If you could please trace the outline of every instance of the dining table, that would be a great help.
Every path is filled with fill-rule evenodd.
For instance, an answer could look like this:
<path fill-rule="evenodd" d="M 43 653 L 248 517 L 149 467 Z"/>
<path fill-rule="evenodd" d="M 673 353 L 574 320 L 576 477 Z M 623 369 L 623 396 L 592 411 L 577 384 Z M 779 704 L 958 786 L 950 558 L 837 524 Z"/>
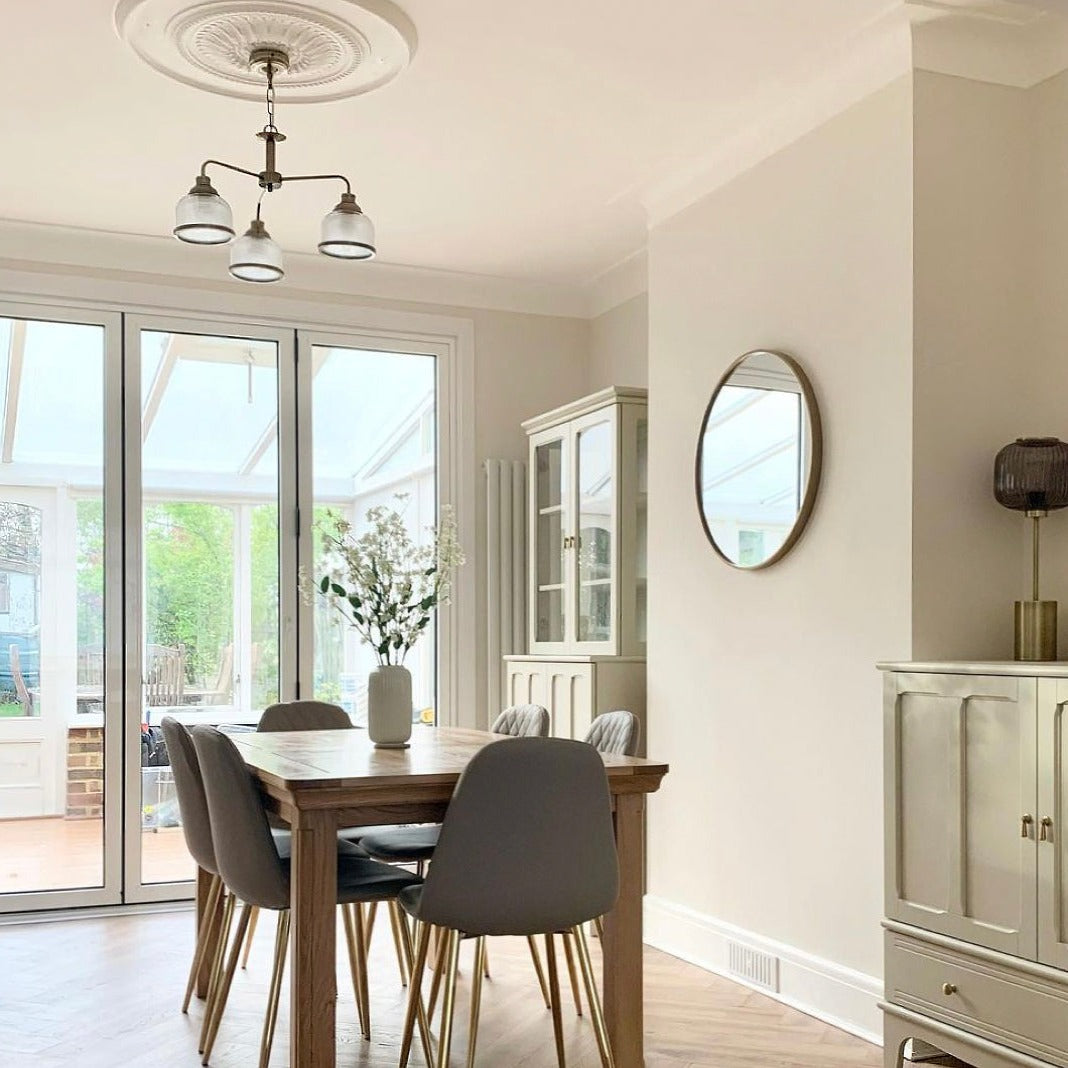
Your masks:
<path fill-rule="evenodd" d="M 416 726 L 408 748 L 375 748 L 364 729 L 236 734 L 232 739 L 258 784 L 267 810 L 283 819 L 292 829 L 291 879 L 290 1068 L 336 1068 L 336 928 L 337 832 L 340 827 L 441 822 L 458 780 L 473 756 L 487 744 L 506 744 L 509 737 L 465 728 Z M 618 1068 L 643 1067 L 643 952 L 642 911 L 646 796 L 657 790 L 669 767 L 652 760 L 603 754 L 611 800 L 620 879 L 618 900 L 603 924 L 603 999 L 607 1028 Z M 197 879 L 197 921 L 204 924 L 210 876 L 202 870 Z M 208 964 L 199 975 L 198 994 L 207 994 Z"/>

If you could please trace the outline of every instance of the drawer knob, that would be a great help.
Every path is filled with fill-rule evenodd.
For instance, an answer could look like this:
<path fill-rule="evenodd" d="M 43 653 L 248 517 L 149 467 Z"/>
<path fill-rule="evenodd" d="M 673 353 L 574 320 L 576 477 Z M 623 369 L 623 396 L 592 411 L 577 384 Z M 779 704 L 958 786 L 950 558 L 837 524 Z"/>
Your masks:
<path fill-rule="evenodd" d="M 1030 829 L 1034 822 L 1034 817 L 1029 813 L 1025 813 L 1021 818 L 1021 838 L 1030 838 Z"/>
<path fill-rule="evenodd" d="M 1040 821 L 1040 828 L 1039 841 L 1045 841 L 1052 840 L 1052 830 L 1053 820 L 1048 816 L 1044 816 Z"/>
<path fill-rule="evenodd" d="M 958 989 L 956 985 L 949 982 L 942 983 L 942 991 L 944 995 L 949 996 L 956 994 Z"/>

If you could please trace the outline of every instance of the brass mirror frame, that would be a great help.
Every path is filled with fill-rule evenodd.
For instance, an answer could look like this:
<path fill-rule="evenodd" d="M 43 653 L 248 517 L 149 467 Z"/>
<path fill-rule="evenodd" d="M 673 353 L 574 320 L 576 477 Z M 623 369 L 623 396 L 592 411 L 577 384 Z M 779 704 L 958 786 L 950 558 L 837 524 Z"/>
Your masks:
<path fill-rule="evenodd" d="M 823 435 L 820 411 L 812 385 L 801 366 L 795 358 L 781 351 L 756 348 L 745 353 L 733 361 L 721 377 L 705 409 L 698 434 L 694 473 L 695 496 L 699 515 L 705 535 L 717 555 L 733 568 L 744 571 L 755 571 L 769 567 L 781 560 L 796 544 L 807 526 L 813 510 L 822 475 L 823 455 Z M 712 535 L 703 507 L 701 488 L 701 472 L 702 448 L 707 424 L 716 401 L 734 373 L 749 359 L 756 356 L 771 356 L 783 361 L 796 378 L 806 407 L 811 438 L 809 475 L 803 498 L 792 528 L 777 551 L 760 563 L 748 565 L 738 563 L 726 555 Z"/>

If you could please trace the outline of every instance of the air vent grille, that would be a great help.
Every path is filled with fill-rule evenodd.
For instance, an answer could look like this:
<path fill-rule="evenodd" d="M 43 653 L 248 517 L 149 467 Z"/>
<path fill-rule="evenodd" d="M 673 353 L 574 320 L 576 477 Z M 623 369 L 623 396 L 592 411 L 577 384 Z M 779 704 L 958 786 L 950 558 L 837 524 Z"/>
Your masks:
<path fill-rule="evenodd" d="M 771 992 L 779 992 L 779 959 L 773 955 L 762 952 L 745 945 L 731 941 L 729 945 L 728 967 L 731 974 L 751 984 Z"/>

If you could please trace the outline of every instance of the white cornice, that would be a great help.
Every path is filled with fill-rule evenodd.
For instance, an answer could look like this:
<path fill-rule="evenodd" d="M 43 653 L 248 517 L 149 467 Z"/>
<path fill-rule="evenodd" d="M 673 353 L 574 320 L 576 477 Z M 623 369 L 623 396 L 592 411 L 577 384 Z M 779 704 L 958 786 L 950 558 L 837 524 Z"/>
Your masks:
<path fill-rule="evenodd" d="M 586 292 L 579 287 L 380 263 L 346 264 L 310 254 L 286 252 L 287 279 L 273 286 L 274 292 L 300 291 L 465 309 L 478 309 L 580 318 L 588 316 Z M 228 289 L 245 294 L 253 287 L 231 280 L 227 274 L 227 248 L 191 248 L 168 238 L 103 232 L 56 225 L 0 219 L 0 266 L 39 273 L 121 277 L 132 280 L 165 280 L 169 285 L 205 289 Z"/>
<path fill-rule="evenodd" d="M 895 0 L 850 39 L 839 44 L 832 56 L 815 56 L 808 68 L 819 72 L 808 82 L 782 85 L 778 106 L 754 106 L 752 115 L 740 114 L 738 134 L 716 146 L 715 150 L 683 172 L 649 189 L 641 198 L 651 228 L 669 218 L 860 101 L 911 70 L 911 47 L 907 14 L 901 0 Z"/>
<path fill-rule="evenodd" d="M 648 263 L 646 249 L 641 249 L 590 280 L 585 287 L 587 300 L 586 315 L 590 318 L 596 318 L 648 290 Z"/>
<path fill-rule="evenodd" d="M 1030 88 L 1068 68 L 1068 4 L 1062 0 L 907 0 L 913 28 L 913 65 L 918 69 L 1022 89 Z"/>

